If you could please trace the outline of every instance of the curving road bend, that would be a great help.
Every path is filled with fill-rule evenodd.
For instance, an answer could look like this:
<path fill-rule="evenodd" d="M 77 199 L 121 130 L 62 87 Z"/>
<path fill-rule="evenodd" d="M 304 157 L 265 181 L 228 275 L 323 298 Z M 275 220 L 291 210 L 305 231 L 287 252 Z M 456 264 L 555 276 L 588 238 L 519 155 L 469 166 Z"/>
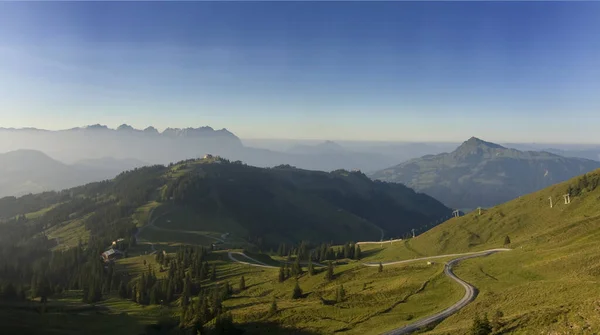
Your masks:
<path fill-rule="evenodd" d="M 469 253 L 461 257 L 452 260 L 445 264 L 444 272 L 446 275 L 461 285 L 465 290 L 465 294 L 462 299 L 448 308 L 440 312 L 408 325 L 401 327 L 385 333 L 382 335 L 397 335 L 408 334 L 418 330 L 423 327 L 433 323 L 441 321 L 460 310 L 475 299 L 476 293 L 475 287 L 456 276 L 452 271 L 452 266 L 463 260 L 476 257 L 486 256 L 498 252 L 511 250 L 512 249 L 501 248 L 499 249 L 494 249 L 478 252 Z M 445 256 L 435 256 L 436 258 L 452 256 L 455 255 L 447 255 Z M 431 259 L 431 257 L 425 257 L 417 260 Z M 397 264 L 400 262 L 389 262 L 388 264 Z"/>
<path fill-rule="evenodd" d="M 465 290 L 465 295 L 457 302 L 453 305 L 440 312 L 399 328 L 384 333 L 381 335 L 398 335 L 409 334 L 418 330 L 430 324 L 439 322 L 457 312 L 475 299 L 476 293 L 476 288 L 458 277 L 452 271 L 452 266 L 461 261 L 471 258 L 486 256 L 499 252 L 513 250 L 505 248 L 499 248 L 497 249 L 491 249 L 483 251 L 455 254 L 432 256 L 400 261 L 396 261 L 381 263 L 383 265 L 392 265 L 448 257 L 461 256 L 447 262 L 444 269 L 444 273 L 453 280 L 460 284 Z M 232 261 L 256 267 L 271 268 L 278 268 L 259 261 L 241 252 L 228 252 L 228 256 Z M 245 262 L 235 258 L 233 254 L 241 256 L 255 263 Z M 379 266 L 380 263 L 363 263 L 363 265 L 372 267 Z"/>

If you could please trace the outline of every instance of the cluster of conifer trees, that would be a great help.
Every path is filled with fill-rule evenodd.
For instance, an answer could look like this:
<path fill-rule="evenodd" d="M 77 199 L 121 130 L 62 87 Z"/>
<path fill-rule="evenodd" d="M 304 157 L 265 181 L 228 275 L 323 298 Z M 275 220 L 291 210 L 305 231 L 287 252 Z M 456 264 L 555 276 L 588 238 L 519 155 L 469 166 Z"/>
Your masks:
<path fill-rule="evenodd" d="M 278 255 L 283 257 L 287 256 L 290 261 L 294 255 L 301 260 L 307 260 L 309 259 L 313 261 L 322 262 L 329 260 L 346 259 L 359 259 L 363 256 L 359 245 L 352 242 L 345 243 L 344 245 L 335 248 L 330 244 L 326 244 L 324 243 L 319 246 L 314 248 L 314 250 L 310 250 L 311 246 L 307 243 L 303 241 L 297 246 L 281 243 L 278 248 L 277 253 Z"/>

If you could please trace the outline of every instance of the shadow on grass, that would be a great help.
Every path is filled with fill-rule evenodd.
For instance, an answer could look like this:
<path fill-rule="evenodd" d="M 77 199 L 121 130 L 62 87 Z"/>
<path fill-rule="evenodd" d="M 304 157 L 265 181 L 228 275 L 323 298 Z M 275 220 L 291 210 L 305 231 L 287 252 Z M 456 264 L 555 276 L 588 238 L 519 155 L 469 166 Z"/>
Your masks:
<path fill-rule="evenodd" d="M 1 334 L 29 334 L 33 335 L 44 334 L 59 334 L 69 335 L 84 334 L 88 335 L 113 334 L 139 334 L 143 329 L 138 320 L 125 314 L 109 314 L 98 310 L 90 312 L 73 311 L 63 312 L 46 311 L 42 313 L 33 309 L 9 309 L 7 308 L 0 311 L 0 323 L 2 326 Z"/>
<path fill-rule="evenodd" d="M 380 248 L 377 248 L 379 249 L 369 249 L 362 251 L 361 252 L 361 259 L 368 258 L 366 257 L 374 256 L 378 254 L 384 249 Z"/>
<path fill-rule="evenodd" d="M 236 328 L 243 330 L 243 335 L 260 335 L 264 334 L 275 335 L 283 334 L 290 335 L 316 335 L 320 333 L 307 330 L 303 329 L 299 329 L 288 327 L 284 327 L 278 323 L 272 322 L 251 322 L 253 323 L 235 324 Z"/>

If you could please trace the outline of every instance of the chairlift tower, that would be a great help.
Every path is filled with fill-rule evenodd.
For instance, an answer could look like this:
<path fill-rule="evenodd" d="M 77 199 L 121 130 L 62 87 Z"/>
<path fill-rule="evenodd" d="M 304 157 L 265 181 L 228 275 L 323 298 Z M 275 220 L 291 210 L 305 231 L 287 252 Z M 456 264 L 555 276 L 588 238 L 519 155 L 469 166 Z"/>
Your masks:
<path fill-rule="evenodd" d="M 550 204 L 550 208 L 552 208 L 553 207 L 552 198 L 553 197 L 549 197 Z"/>

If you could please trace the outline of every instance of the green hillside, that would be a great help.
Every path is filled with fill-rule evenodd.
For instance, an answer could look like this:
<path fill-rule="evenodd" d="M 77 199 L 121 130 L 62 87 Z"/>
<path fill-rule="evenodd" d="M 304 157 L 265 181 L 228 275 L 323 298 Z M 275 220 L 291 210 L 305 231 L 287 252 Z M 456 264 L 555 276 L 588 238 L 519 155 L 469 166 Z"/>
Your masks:
<path fill-rule="evenodd" d="M 77 220 L 91 232 L 96 218 L 114 228 L 110 238 L 124 237 L 129 230 L 146 226 L 150 219 L 150 210 L 155 209 L 156 224 L 144 230 L 142 237 L 155 242 L 166 242 L 159 239 L 170 231 L 169 241 L 179 231 L 183 242 L 194 243 L 193 232 L 213 232 L 217 234 L 230 233 L 239 238 L 268 246 L 276 246 L 280 243 L 294 243 L 303 240 L 318 242 L 331 241 L 339 243 L 359 239 L 379 240 L 382 235 L 399 236 L 407 233 L 413 228 L 419 228 L 449 216 L 450 210 L 429 196 L 416 193 L 405 186 L 372 181 L 360 172 L 336 171 L 331 173 L 303 170 L 285 166 L 269 169 L 257 168 L 220 159 L 211 158 L 183 162 L 166 167 L 159 166 L 137 169 L 120 175 L 112 181 L 91 184 L 57 193 L 48 193 L 17 198 L 0 198 L 0 218 L 9 219 L 26 213 L 50 210 L 46 216 L 40 216 L 38 222 L 57 214 L 52 223 L 56 228 L 48 233 L 54 237 L 61 226 L 74 225 L 72 221 Z M 109 219 L 99 217 L 105 211 L 111 213 Z"/>
<path fill-rule="evenodd" d="M 472 137 L 466 141 L 453 152 L 424 156 L 372 174 L 371 178 L 392 182 L 402 183 L 420 192 L 424 192 L 450 207 L 460 209 L 474 209 L 480 207 L 491 207 L 566 180 L 581 174 L 600 168 L 600 162 L 578 158 L 568 158 L 545 152 L 523 151 L 507 148 Z"/>
<path fill-rule="evenodd" d="M 483 258 L 465 261 L 458 266 L 455 273 L 478 288 L 480 293 L 476 300 L 458 313 L 445 320 L 429 333 L 436 334 L 467 334 L 473 319 L 477 313 L 487 312 L 490 317 L 499 309 L 503 314 L 502 325 L 496 334 L 529 334 L 536 332 L 560 334 L 592 334 L 600 328 L 600 319 L 597 312 L 600 286 L 600 210 L 598 203 L 600 196 L 600 169 L 590 173 L 524 196 L 490 209 L 482 211 L 481 215 L 476 211 L 459 218 L 454 218 L 415 238 L 390 245 L 375 245 L 362 247 L 365 254 L 374 254 L 373 259 L 407 259 L 423 255 L 433 255 L 472 251 L 503 247 L 507 236 L 511 243 L 507 246 L 514 250 Z M 570 203 L 565 205 L 564 194 L 570 194 Z M 550 196 L 554 207 L 550 208 Z"/>

